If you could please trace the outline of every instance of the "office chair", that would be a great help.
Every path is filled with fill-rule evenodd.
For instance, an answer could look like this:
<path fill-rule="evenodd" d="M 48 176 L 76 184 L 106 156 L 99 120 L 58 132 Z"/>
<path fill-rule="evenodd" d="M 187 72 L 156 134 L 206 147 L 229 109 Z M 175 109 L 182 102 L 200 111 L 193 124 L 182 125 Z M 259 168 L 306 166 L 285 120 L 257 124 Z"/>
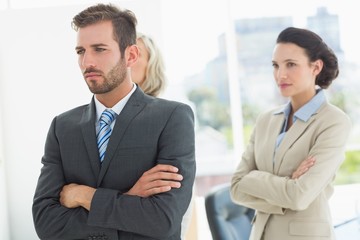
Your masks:
<path fill-rule="evenodd" d="M 215 187 L 205 196 L 205 206 L 207 218 L 213 240 L 248 240 L 250 235 L 252 224 L 251 226 L 251 222 L 255 212 L 255 210 L 236 204 L 231 200 L 230 195 L 230 184 L 226 183 Z"/>

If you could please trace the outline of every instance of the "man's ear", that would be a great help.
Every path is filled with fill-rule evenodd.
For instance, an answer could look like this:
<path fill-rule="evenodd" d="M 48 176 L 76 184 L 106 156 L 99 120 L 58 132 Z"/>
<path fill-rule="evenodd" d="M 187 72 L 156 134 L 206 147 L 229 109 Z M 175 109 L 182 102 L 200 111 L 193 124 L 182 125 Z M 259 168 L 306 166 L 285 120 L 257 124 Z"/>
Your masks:
<path fill-rule="evenodd" d="M 126 60 L 127 64 L 127 67 L 131 67 L 138 59 L 139 55 L 139 50 L 137 46 L 138 45 L 132 45 L 128 47 L 127 46 L 125 53 Z"/>

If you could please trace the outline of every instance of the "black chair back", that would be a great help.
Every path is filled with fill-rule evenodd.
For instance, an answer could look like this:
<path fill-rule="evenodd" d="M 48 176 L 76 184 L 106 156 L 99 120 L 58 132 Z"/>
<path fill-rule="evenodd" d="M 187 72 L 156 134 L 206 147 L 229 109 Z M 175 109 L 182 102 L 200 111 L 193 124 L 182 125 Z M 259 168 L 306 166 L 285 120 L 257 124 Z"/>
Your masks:
<path fill-rule="evenodd" d="M 230 194 L 230 184 L 225 184 L 214 187 L 207 196 L 206 194 L 205 201 L 205 206 L 207 217 L 208 222 L 213 239 L 214 240 L 248 240 L 250 235 L 252 224 L 251 226 L 251 222 L 255 212 L 254 210 L 240 205 L 235 204 L 231 199 Z"/>

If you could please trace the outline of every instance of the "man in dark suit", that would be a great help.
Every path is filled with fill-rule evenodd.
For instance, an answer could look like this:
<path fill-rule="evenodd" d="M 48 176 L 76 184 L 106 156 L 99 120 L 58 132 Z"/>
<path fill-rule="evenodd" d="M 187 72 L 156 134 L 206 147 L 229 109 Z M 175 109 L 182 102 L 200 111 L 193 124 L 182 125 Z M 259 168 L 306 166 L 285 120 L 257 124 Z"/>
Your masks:
<path fill-rule="evenodd" d="M 78 34 L 76 49 L 79 65 L 89 89 L 94 95 L 90 104 L 78 107 L 61 114 L 53 119 L 47 137 L 42 162 L 43 166 L 38 181 L 33 204 L 33 215 L 36 232 L 41 239 L 170 239 L 180 239 L 182 217 L 190 202 L 195 173 L 194 118 L 191 108 L 187 105 L 177 102 L 154 98 L 143 93 L 141 89 L 132 82 L 129 69 L 137 60 L 139 52 L 136 44 L 136 19 L 132 12 L 119 9 L 111 5 L 97 4 L 86 9 L 74 17 L 73 25 Z M 105 109 L 111 109 L 111 114 L 107 114 L 107 119 L 115 119 L 110 125 L 110 137 L 96 138 L 102 135 L 101 116 Z M 98 143 L 107 142 L 98 151 Z"/>

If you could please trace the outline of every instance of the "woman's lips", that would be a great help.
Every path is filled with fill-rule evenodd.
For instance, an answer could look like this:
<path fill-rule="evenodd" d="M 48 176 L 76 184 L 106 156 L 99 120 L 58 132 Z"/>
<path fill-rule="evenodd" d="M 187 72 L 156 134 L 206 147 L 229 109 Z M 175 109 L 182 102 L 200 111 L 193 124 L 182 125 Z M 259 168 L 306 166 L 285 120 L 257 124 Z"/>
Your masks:
<path fill-rule="evenodd" d="M 282 89 L 286 88 L 290 86 L 291 86 L 291 84 L 281 83 L 283 84 L 279 84 L 279 87 Z"/>

